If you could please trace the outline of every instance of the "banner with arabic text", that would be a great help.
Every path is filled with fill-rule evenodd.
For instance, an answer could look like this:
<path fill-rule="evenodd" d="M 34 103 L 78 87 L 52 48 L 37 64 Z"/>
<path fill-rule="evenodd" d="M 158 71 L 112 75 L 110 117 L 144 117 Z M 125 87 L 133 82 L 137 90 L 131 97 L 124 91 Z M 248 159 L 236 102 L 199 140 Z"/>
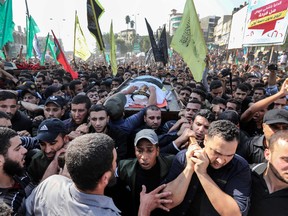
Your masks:
<path fill-rule="evenodd" d="M 243 45 L 280 45 L 284 43 L 286 39 L 287 33 L 288 17 L 287 13 L 288 7 L 288 0 L 250 0 L 249 3 L 247 12 L 246 25 L 244 36 Z"/>

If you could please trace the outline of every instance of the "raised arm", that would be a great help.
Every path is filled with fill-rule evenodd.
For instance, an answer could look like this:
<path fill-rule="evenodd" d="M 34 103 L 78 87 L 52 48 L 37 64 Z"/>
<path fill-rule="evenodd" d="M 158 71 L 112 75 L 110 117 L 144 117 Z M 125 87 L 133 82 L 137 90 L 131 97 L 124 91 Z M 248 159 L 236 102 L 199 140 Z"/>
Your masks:
<path fill-rule="evenodd" d="M 262 109 L 263 109 L 272 103 L 276 100 L 285 96 L 288 94 L 288 77 L 283 83 L 281 87 L 280 91 L 275 94 L 261 100 L 255 103 L 248 108 L 241 116 L 240 121 L 245 122 L 247 122 L 251 120 L 254 114 Z"/>

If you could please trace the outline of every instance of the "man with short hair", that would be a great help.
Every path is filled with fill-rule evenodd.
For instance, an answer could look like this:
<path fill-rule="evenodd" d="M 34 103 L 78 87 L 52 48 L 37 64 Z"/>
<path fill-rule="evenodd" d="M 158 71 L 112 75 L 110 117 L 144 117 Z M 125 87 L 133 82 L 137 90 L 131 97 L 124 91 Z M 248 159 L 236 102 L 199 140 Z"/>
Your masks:
<path fill-rule="evenodd" d="M 154 130 L 150 129 L 143 129 L 138 132 L 135 137 L 134 144 L 134 149 L 136 157 L 137 158 L 125 160 L 120 160 L 116 173 L 117 177 L 127 185 L 128 185 L 131 191 L 132 211 L 132 215 L 137 215 L 138 210 L 140 202 L 140 193 L 142 189 L 142 185 L 146 186 L 148 192 L 152 191 L 159 186 L 169 172 L 174 156 L 166 156 L 159 154 L 160 152 L 158 144 L 158 139 L 157 135 Z M 163 211 L 156 210 L 150 215 L 163 215 Z M 129 202 L 129 208 L 131 211 L 131 205 Z M 127 208 L 126 211 L 130 211 Z"/>
<path fill-rule="evenodd" d="M 91 106 L 91 102 L 89 98 L 85 95 L 77 95 L 72 99 L 71 106 L 71 118 L 67 119 L 63 121 L 68 131 L 68 132 L 75 131 L 78 126 L 82 124 L 87 122 L 88 114 L 88 112 Z"/>
<path fill-rule="evenodd" d="M 233 98 L 242 102 L 245 100 L 248 95 L 249 88 L 248 90 L 248 87 L 244 84 L 242 83 L 238 85 L 235 92 L 234 91 Z"/>
<path fill-rule="evenodd" d="M 162 120 L 161 114 L 161 110 L 158 106 L 154 105 L 147 106 L 144 114 L 144 118 L 145 126 L 154 130 L 157 131 L 161 125 L 161 118 Z M 161 132 L 158 131 L 158 133 L 156 132 L 157 134 Z"/>
<path fill-rule="evenodd" d="M 165 206 L 171 209 L 170 215 L 246 215 L 248 210 L 251 182 L 250 170 L 247 162 L 239 156 L 235 154 L 239 139 L 239 131 L 235 124 L 229 121 L 223 120 L 219 120 L 211 123 L 208 132 L 205 136 L 204 145 L 203 149 L 192 141 L 187 150 L 183 150 L 177 154 L 165 182 L 169 182 L 165 190 L 172 191 L 172 198 L 173 202 Z M 190 129 L 186 129 L 185 134 L 186 136 L 183 142 L 187 142 L 191 136 L 195 136 Z"/>
<path fill-rule="evenodd" d="M 214 114 L 216 119 L 218 119 L 218 117 L 224 110 L 225 112 L 226 106 L 226 100 L 223 100 L 225 99 L 219 97 L 215 97 L 215 99 L 214 97 L 211 103 L 211 108 L 210 108 L 211 110 Z"/>
<path fill-rule="evenodd" d="M 42 90 L 41 89 L 43 83 L 46 79 L 44 75 L 42 74 L 38 74 L 35 79 L 35 84 L 38 90 Z"/>
<path fill-rule="evenodd" d="M 213 98 L 218 97 L 220 97 L 226 100 L 230 98 L 224 93 L 222 82 L 219 80 L 213 80 L 210 85 L 210 93 L 209 93 L 207 98 L 210 103 L 212 102 Z"/>
<path fill-rule="evenodd" d="M 262 99 L 263 97 L 263 95 L 264 97 L 266 93 L 265 88 L 261 87 L 258 87 L 253 89 L 253 94 L 252 99 L 254 103 Z"/>
<path fill-rule="evenodd" d="M 179 98 L 178 100 L 182 102 L 184 106 L 186 106 L 192 91 L 189 87 L 182 87 L 179 92 L 178 96 Z"/>
<path fill-rule="evenodd" d="M 76 132 L 79 132 L 79 136 L 80 135 L 88 133 L 104 133 L 108 135 L 114 140 L 117 153 L 118 157 L 116 158 L 119 160 L 128 158 L 127 157 L 127 134 L 123 131 L 120 129 L 116 129 L 112 127 L 110 127 L 108 123 L 109 123 L 110 117 L 108 113 L 106 108 L 102 105 L 98 104 L 97 105 L 93 105 L 89 110 L 89 118 L 88 116 L 89 123 L 85 123 L 79 126 L 76 130 Z"/>
<path fill-rule="evenodd" d="M 160 151 L 163 153 L 176 154 L 181 150 L 187 147 L 187 143 L 184 141 L 186 138 L 185 132 L 185 128 L 191 128 L 194 133 L 195 133 L 195 137 L 197 141 L 200 146 L 203 146 L 203 143 L 205 135 L 207 134 L 210 123 L 215 120 L 215 116 L 210 110 L 206 109 L 201 109 L 196 113 L 195 113 L 190 124 L 188 123 L 184 123 L 182 124 L 180 129 L 174 133 L 167 134 L 165 138 L 161 136 L 160 145 Z M 174 141 L 169 141 L 173 138 Z"/>
<path fill-rule="evenodd" d="M 288 135 L 287 131 L 282 130 L 277 132 L 271 136 L 268 147 L 264 152 L 264 155 L 267 162 L 260 164 L 253 168 L 252 177 L 252 186 L 251 205 L 250 210 L 248 215 L 250 216 L 258 215 L 265 216 L 276 215 L 282 216 L 287 215 L 288 209 L 287 201 L 288 197 L 288 178 L 287 174 L 288 160 Z"/>
<path fill-rule="evenodd" d="M 236 111 L 240 116 L 241 112 L 241 102 L 233 98 L 229 99 L 228 98 L 226 105 L 226 110 L 224 111 L 228 110 L 232 110 Z"/>
<path fill-rule="evenodd" d="M 82 83 L 80 80 L 74 80 L 70 82 L 69 86 L 70 92 L 73 95 L 71 96 L 76 96 L 78 94 L 83 92 L 84 90 Z"/>
<path fill-rule="evenodd" d="M 5 202 L 7 205 L 11 207 L 13 211 L 13 215 L 25 215 L 24 203 L 27 196 L 29 196 L 34 187 L 29 178 L 25 173 L 24 164 L 27 151 L 22 145 L 19 135 L 14 130 L 4 127 L 0 127 L 0 135 L 1 139 L 0 148 L 0 200 Z"/>
<path fill-rule="evenodd" d="M 44 121 L 39 125 L 36 138 L 39 140 L 41 151 L 38 152 L 33 156 L 29 166 L 28 166 L 27 170 L 33 181 L 37 184 L 51 175 L 56 174 L 59 168 L 58 159 L 59 155 L 65 152 L 65 146 L 69 141 L 66 128 L 64 124 L 61 120 L 54 118 L 48 119 Z"/>
<path fill-rule="evenodd" d="M 27 132 L 31 133 L 32 127 L 32 121 L 20 111 L 18 109 L 19 107 L 17 103 L 17 96 L 13 93 L 9 91 L 0 91 L 0 111 L 2 111 L 6 113 L 11 119 L 12 125 L 12 129 L 20 133 L 21 134 L 26 134 Z"/>
<path fill-rule="evenodd" d="M 94 87 L 90 89 L 86 92 L 86 94 L 90 100 L 91 101 L 91 105 L 97 104 L 97 102 L 98 102 L 100 98 L 98 92 L 98 90 Z"/>
<path fill-rule="evenodd" d="M 27 199 L 26 203 L 27 215 L 36 215 L 34 214 L 48 215 L 49 213 L 65 215 L 85 215 L 89 216 L 96 215 L 120 215 L 120 211 L 114 204 L 112 199 L 104 195 L 105 188 L 109 185 L 113 185 L 115 178 L 114 174 L 116 167 L 117 154 L 115 149 L 113 140 L 108 135 L 98 133 L 88 134 L 78 137 L 71 142 L 67 150 L 65 158 L 67 169 L 72 179 L 59 175 L 54 175 L 47 179 L 38 186 Z M 164 199 L 172 193 L 166 192 L 158 194 L 159 191 L 166 187 L 163 185 L 146 195 L 146 187 L 142 185 L 142 189 L 140 197 L 141 201 L 139 211 L 139 215 L 144 216 L 148 216 L 152 210 L 158 207 L 167 210 L 164 204 L 171 201 Z M 45 199 L 45 203 L 40 201 Z"/>
<path fill-rule="evenodd" d="M 261 163 L 265 161 L 264 152 L 267 147 L 271 137 L 274 133 L 280 130 L 284 130 L 288 132 L 288 111 L 283 109 L 272 109 L 267 112 L 264 116 L 263 121 L 263 132 L 264 134 L 260 136 L 256 136 L 249 139 L 245 142 L 243 146 L 239 146 L 237 150 L 237 154 L 238 154 L 248 161 L 249 164 Z"/>
<path fill-rule="evenodd" d="M 202 105 L 202 104 L 199 100 L 195 99 L 191 99 L 193 100 L 189 100 L 186 106 L 184 114 L 184 116 L 191 124 L 192 119 L 195 114 L 196 113 L 201 109 Z"/>
<path fill-rule="evenodd" d="M 46 99 L 44 106 L 44 115 L 46 119 L 55 118 L 61 119 L 65 113 L 65 109 L 66 103 L 65 99 L 60 96 L 50 96 L 50 97 Z"/>

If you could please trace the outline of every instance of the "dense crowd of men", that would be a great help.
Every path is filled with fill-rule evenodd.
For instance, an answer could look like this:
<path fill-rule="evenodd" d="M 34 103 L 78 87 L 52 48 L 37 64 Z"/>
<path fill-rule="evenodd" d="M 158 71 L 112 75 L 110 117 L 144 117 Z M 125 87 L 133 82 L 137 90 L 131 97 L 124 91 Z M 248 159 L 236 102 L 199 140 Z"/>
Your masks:
<path fill-rule="evenodd" d="M 55 65 L 46 65 L 45 69 L 31 71 L 6 69 L 4 59 L 0 66 L 0 215 L 140 215 L 252 215 L 287 215 L 288 187 L 288 90 L 287 61 L 272 65 L 254 61 L 249 64 L 230 64 L 222 61 L 219 54 L 211 52 L 201 82 L 195 81 L 191 72 L 181 60 L 172 66 L 140 66 L 135 64 L 119 65 L 117 74 L 113 75 L 108 66 L 79 64 L 77 69 L 79 77 L 73 81 L 69 73 Z M 143 89 L 133 84 L 133 80 L 142 76 L 150 82 L 153 78 L 158 82 L 171 88 L 167 95 L 174 94 L 177 100 L 171 101 L 179 107 L 177 117 L 170 116 L 168 109 L 157 103 L 158 85 L 150 84 Z M 145 103 L 133 108 L 127 106 L 128 100 L 137 101 L 145 101 Z M 7 58 L 5 62 L 14 62 Z"/>

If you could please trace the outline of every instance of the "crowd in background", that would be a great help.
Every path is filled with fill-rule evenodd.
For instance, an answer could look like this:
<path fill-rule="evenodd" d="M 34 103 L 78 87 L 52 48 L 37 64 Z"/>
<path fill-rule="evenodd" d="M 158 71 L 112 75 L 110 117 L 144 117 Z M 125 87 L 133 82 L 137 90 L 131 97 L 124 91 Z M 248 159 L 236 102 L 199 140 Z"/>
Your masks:
<path fill-rule="evenodd" d="M 73 79 L 60 65 L 48 63 L 44 66 L 34 62 L 26 63 L 20 59 L 7 59 L 0 62 L 0 124 L 3 135 L 6 131 L 1 127 L 8 127 L 17 132 L 11 138 L 19 136 L 22 154 L 26 159 L 21 158 L 22 172 L 5 170 L 5 166 L 1 166 L 0 176 L 10 176 L 14 183 L 11 197 L 4 184 L 8 182 L 0 179 L 0 191 L 6 191 L 0 197 L 8 206 L 0 207 L 15 215 L 23 215 L 25 210 L 30 214 L 50 208 L 41 203 L 41 196 L 47 195 L 49 205 L 59 198 L 51 197 L 48 190 L 52 181 L 64 184 L 59 189 L 61 196 L 66 197 L 65 186 L 72 180 L 80 191 L 89 192 L 103 182 L 103 194 L 112 198 L 118 209 L 114 205 L 106 203 L 111 211 L 110 215 L 128 215 L 138 215 L 142 208 L 141 203 L 144 199 L 142 185 L 146 185 L 147 194 L 164 183 L 163 187 L 153 194 L 154 199 L 163 188 L 170 193 L 157 198 L 157 205 L 151 207 L 151 215 L 189 215 L 192 211 L 196 215 L 240 215 L 268 215 L 272 212 L 278 215 L 285 215 L 288 195 L 288 153 L 288 103 L 287 53 L 283 51 L 280 56 L 272 56 L 272 64 L 268 64 L 268 54 L 250 52 L 245 56 L 240 53 L 230 56 L 225 51 L 215 50 L 210 52 L 206 59 L 206 67 L 201 81 L 195 81 L 191 72 L 193 68 L 189 69 L 179 56 L 175 54 L 172 62 L 167 65 L 138 65 L 132 62 L 118 66 L 117 74 L 113 75 L 111 68 L 103 63 L 72 62 L 73 69 L 78 72 L 78 79 Z M 155 87 L 151 86 L 144 90 L 134 86 L 124 90 L 122 86 L 134 79 L 146 75 L 158 78 L 164 85 L 171 85 L 172 93 L 176 95 L 179 112 L 175 118 L 168 115 L 163 119 L 163 112 L 170 112 L 157 106 Z M 85 154 L 85 143 L 90 143 L 89 139 L 95 139 L 98 143 L 112 141 L 116 151 L 109 149 L 112 159 L 102 158 L 102 163 L 110 163 L 110 167 L 104 169 L 83 163 L 83 176 L 77 175 L 74 151 L 79 151 L 79 155 Z M 129 116 L 125 115 L 125 104 L 129 95 L 147 97 L 147 105 L 136 109 Z M 94 187 L 87 186 L 89 175 L 94 176 L 94 169 L 99 170 L 101 178 Z M 85 208 L 71 202 L 67 208 L 73 208 L 78 214 Z M 0 154 L 8 161 L 7 146 L 0 149 Z M 70 159 L 67 169 L 62 155 L 68 152 L 66 159 Z M 51 176 L 58 173 L 65 176 L 65 180 Z M 27 199 L 25 208 L 23 203 L 35 186 L 40 184 Z M 99 208 L 105 209 L 104 205 L 91 210 L 100 213 Z M 82 149 L 75 147 L 78 142 L 83 144 Z M 94 134 L 107 134 L 101 138 Z M 195 137 L 194 144 L 188 137 Z M 50 207 L 51 212 L 58 208 Z M 10 153 L 11 160 L 16 160 Z M 221 195 L 222 203 L 218 201 Z M 14 191 L 22 193 L 16 195 Z"/>

